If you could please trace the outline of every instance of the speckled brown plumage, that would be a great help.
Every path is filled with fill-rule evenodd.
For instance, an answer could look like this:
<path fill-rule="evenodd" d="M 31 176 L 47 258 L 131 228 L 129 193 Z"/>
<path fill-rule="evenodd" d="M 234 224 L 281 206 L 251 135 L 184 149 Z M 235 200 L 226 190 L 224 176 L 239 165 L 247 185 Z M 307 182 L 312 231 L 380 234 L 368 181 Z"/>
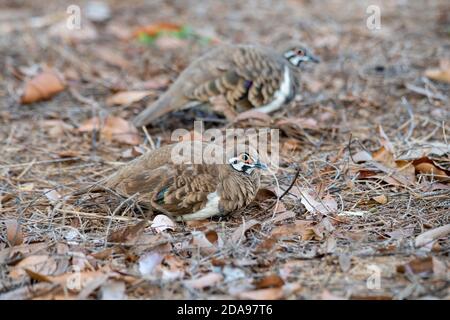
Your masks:
<path fill-rule="evenodd" d="M 296 82 L 292 72 L 286 71 L 293 67 L 283 55 L 269 48 L 250 45 L 222 45 L 194 61 L 180 75 L 167 92 L 134 119 L 134 124 L 139 127 L 150 123 L 161 116 L 172 111 L 203 103 L 208 103 L 211 98 L 217 96 L 223 96 L 230 106 L 234 107 L 238 113 L 251 108 L 258 108 L 268 104 L 275 99 L 274 95 L 276 91 L 280 89 L 281 83 L 288 77 L 288 85 L 286 95 L 280 105 L 288 102 L 295 96 L 296 88 Z"/>
<path fill-rule="evenodd" d="M 150 206 L 154 209 L 169 215 L 178 217 L 195 213 L 207 206 L 209 200 L 208 195 L 216 193 L 219 198 L 217 214 L 225 215 L 245 208 L 255 197 L 260 184 L 260 170 L 255 170 L 248 174 L 234 170 L 230 164 L 192 164 L 187 162 L 182 164 L 173 164 L 171 160 L 171 153 L 175 145 L 168 145 L 153 151 L 149 152 L 125 165 L 106 180 L 105 187 L 113 189 L 125 196 L 131 196 L 137 193 L 139 201 Z M 187 221 L 192 217 L 185 216 Z M 191 143 L 182 142 L 187 145 Z"/>

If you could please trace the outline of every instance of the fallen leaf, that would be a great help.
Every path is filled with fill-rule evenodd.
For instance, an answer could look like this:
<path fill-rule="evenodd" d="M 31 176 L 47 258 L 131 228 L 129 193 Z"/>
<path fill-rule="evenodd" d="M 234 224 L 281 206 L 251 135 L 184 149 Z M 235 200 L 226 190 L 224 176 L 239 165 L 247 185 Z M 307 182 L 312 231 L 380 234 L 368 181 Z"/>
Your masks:
<path fill-rule="evenodd" d="M 108 237 L 108 242 L 128 244 L 135 244 L 140 236 L 141 236 L 144 230 L 147 225 L 147 222 L 148 221 L 144 220 L 134 225 L 124 227 L 111 233 Z"/>
<path fill-rule="evenodd" d="M 56 190 L 48 189 L 43 189 L 44 193 L 48 200 L 50 200 L 50 202 L 54 203 L 61 199 L 62 196 Z"/>
<path fill-rule="evenodd" d="M 440 62 L 440 67 L 438 68 L 427 69 L 425 72 L 425 76 L 432 80 L 438 81 L 441 82 L 450 83 L 450 61 L 445 60 Z"/>
<path fill-rule="evenodd" d="M 145 89 L 146 90 L 156 90 L 166 88 L 170 83 L 170 78 L 165 75 L 160 75 L 162 76 L 158 76 L 146 81 L 141 84 L 141 88 Z"/>
<path fill-rule="evenodd" d="M 243 122 L 249 122 L 253 125 L 256 126 L 269 127 L 271 123 L 272 119 L 271 118 L 268 114 L 254 110 L 250 110 L 238 114 L 236 118 L 234 119 L 234 123 Z"/>
<path fill-rule="evenodd" d="M 198 290 L 206 288 L 215 286 L 220 283 L 223 279 L 223 276 L 220 274 L 211 272 L 199 278 L 184 281 L 183 284 L 187 287 L 193 289 L 198 289 Z"/>
<path fill-rule="evenodd" d="M 57 262 L 47 255 L 32 255 L 25 258 L 12 268 L 9 274 L 10 278 L 17 280 L 28 274 L 27 273 L 26 269 L 30 270 L 35 273 L 41 274 L 45 276 L 52 275 L 57 269 Z"/>
<path fill-rule="evenodd" d="M 266 289 L 262 289 L 244 292 L 242 292 L 238 294 L 238 298 L 242 299 L 253 300 L 276 300 L 281 299 L 284 297 L 283 290 L 282 288 L 268 288 Z"/>
<path fill-rule="evenodd" d="M 258 289 L 273 288 L 273 287 L 277 288 L 281 287 L 285 284 L 284 283 L 283 279 L 279 276 L 275 274 L 271 274 L 264 277 L 254 282 L 255 287 Z"/>
<path fill-rule="evenodd" d="M 127 149 L 121 153 L 121 157 L 124 158 L 135 158 L 145 153 L 146 152 L 145 149 L 142 148 L 138 146 L 134 146 L 128 149 Z"/>
<path fill-rule="evenodd" d="M 6 237 L 10 246 L 15 246 L 19 245 L 23 243 L 23 236 L 22 229 L 19 223 L 16 219 L 9 219 L 4 221 L 6 228 Z"/>
<path fill-rule="evenodd" d="M 316 120 L 312 118 L 286 118 L 280 120 L 276 122 L 276 125 L 282 129 L 286 129 L 287 127 L 291 127 L 295 128 L 295 127 L 303 129 L 318 129 L 318 124 Z"/>
<path fill-rule="evenodd" d="M 301 196 L 301 202 L 305 207 L 308 212 L 315 214 L 319 213 L 324 214 L 328 214 L 333 213 L 337 211 L 337 203 L 335 199 L 331 195 L 327 195 L 320 199 L 316 200 L 317 196 L 313 190 L 306 188 L 300 188 Z"/>
<path fill-rule="evenodd" d="M 287 152 L 297 151 L 301 150 L 302 145 L 300 141 L 296 139 L 292 138 L 290 138 L 283 141 L 282 148 L 283 151 L 289 151 Z"/>
<path fill-rule="evenodd" d="M 185 273 L 185 268 L 184 261 L 174 255 L 166 255 L 163 260 L 163 262 L 156 268 L 161 274 L 161 279 L 164 281 L 172 281 L 183 278 Z"/>
<path fill-rule="evenodd" d="M 380 195 L 373 197 L 373 201 L 374 199 L 377 203 L 381 204 L 385 204 L 389 201 L 388 200 L 386 196 L 382 194 L 383 195 Z"/>
<path fill-rule="evenodd" d="M 431 274 L 435 274 L 437 276 L 446 276 L 447 272 L 447 268 L 443 262 L 434 257 L 428 256 L 430 257 L 417 257 L 409 261 L 408 263 L 396 266 L 397 272 L 402 273 L 410 272 L 425 277 Z"/>
<path fill-rule="evenodd" d="M 151 94 L 151 92 L 149 91 L 123 91 L 115 94 L 107 99 L 106 102 L 109 105 L 129 105 L 135 102 L 137 102 L 141 100 Z"/>
<path fill-rule="evenodd" d="M 450 175 L 444 170 L 438 167 L 437 166 L 431 159 L 424 157 L 425 158 L 418 159 L 414 161 L 413 160 L 413 164 L 417 173 L 427 175 L 433 176 L 435 179 L 443 181 L 449 179 Z"/>
<path fill-rule="evenodd" d="M 130 63 L 128 59 L 127 61 L 122 55 L 117 52 L 117 49 L 114 50 L 107 47 L 104 47 L 96 46 L 95 50 L 95 54 L 102 60 L 113 66 L 118 67 L 122 69 L 127 69 L 130 67 Z"/>
<path fill-rule="evenodd" d="M 138 36 L 141 34 L 145 34 L 152 37 L 156 36 L 161 33 L 164 32 L 176 32 L 181 31 L 182 27 L 181 25 L 175 23 L 165 22 L 157 22 L 159 23 L 148 24 L 150 25 L 143 26 L 136 28 L 134 32 L 133 33 L 134 36 Z"/>
<path fill-rule="evenodd" d="M 26 82 L 23 95 L 21 97 L 21 104 L 27 104 L 43 100 L 47 100 L 58 93 L 65 89 L 65 85 L 63 81 L 57 73 L 53 71 L 44 71 L 33 78 L 29 81 Z"/>
<path fill-rule="evenodd" d="M 145 277 L 147 276 L 151 276 L 154 271 L 158 265 L 162 262 L 164 257 L 158 252 L 152 252 L 146 254 L 140 258 L 139 263 L 139 271 L 141 275 Z"/>
<path fill-rule="evenodd" d="M 294 218 L 296 217 L 296 213 L 292 211 L 289 210 L 282 213 L 278 214 L 272 219 L 272 223 L 275 223 L 283 221 L 289 219 Z"/>
<path fill-rule="evenodd" d="M 74 127 L 71 125 L 61 120 L 45 120 L 41 122 L 42 125 L 46 130 L 50 136 L 55 137 L 61 137 L 64 133 L 73 131 Z"/>
<path fill-rule="evenodd" d="M 168 216 L 160 214 L 161 215 L 158 215 L 154 218 L 152 223 L 151 226 L 157 233 L 160 233 L 169 230 L 174 231 L 176 227 L 176 225 Z"/>
<path fill-rule="evenodd" d="M 431 230 L 429 230 L 419 235 L 415 238 L 415 245 L 416 247 L 420 247 L 440 238 L 446 237 L 450 232 L 450 224 L 448 224 Z"/>
<path fill-rule="evenodd" d="M 248 221 L 244 221 L 238 228 L 236 228 L 231 237 L 231 243 L 236 244 L 240 242 L 240 240 L 245 239 L 245 232 L 257 225 L 260 225 L 260 222 L 254 219 Z"/>
<path fill-rule="evenodd" d="M 137 129 L 133 125 L 127 121 L 119 117 L 112 116 L 108 116 L 104 121 L 100 121 L 98 117 L 91 118 L 84 122 L 78 129 L 79 132 L 90 132 L 95 130 L 100 131 L 101 137 L 106 139 L 110 141 L 115 141 L 127 144 L 134 145 L 139 144 L 141 140 L 138 133 Z"/>
<path fill-rule="evenodd" d="M 263 202 L 270 199 L 277 199 L 277 195 L 276 192 L 270 189 L 264 188 L 259 188 L 255 197 L 254 202 L 258 203 Z"/>
<path fill-rule="evenodd" d="M 312 221 L 302 220 L 295 220 L 294 223 L 278 226 L 273 229 L 271 233 L 271 236 L 276 238 L 281 237 L 290 237 L 301 236 L 302 240 L 307 241 L 312 239 L 321 240 L 323 236 L 318 229 L 315 229 Z"/>
<path fill-rule="evenodd" d="M 205 234 L 201 231 L 193 231 L 192 233 L 193 237 L 192 240 L 192 244 L 194 247 L 199 249 L 202 254 L 209 255 L 215 253 L 218 249 L 214 243 L 209 240 Z M 216 240 L 217 242 L 218 237 L 214 237 L 212 240 Z M 217 236 L 217 232 L 216 235 Z"/>

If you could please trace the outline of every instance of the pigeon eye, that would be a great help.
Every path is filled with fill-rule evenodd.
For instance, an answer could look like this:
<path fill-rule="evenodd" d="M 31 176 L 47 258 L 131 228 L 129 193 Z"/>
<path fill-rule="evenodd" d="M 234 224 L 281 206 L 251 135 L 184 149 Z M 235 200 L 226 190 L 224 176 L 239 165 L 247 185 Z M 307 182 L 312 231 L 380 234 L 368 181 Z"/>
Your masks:
<path fill-rule="evenodd" d="M 304 51 L 301 49 L 297 49 L 297 50 L 296 54 L 299 55 L 304 55 Z"/>
<path fill-rule="evenodd" d="M 243 154 L 242 156 L 242 160 L 244 161 L 248 161 L 249 160 L 249 156 L 247 154 Z"/>

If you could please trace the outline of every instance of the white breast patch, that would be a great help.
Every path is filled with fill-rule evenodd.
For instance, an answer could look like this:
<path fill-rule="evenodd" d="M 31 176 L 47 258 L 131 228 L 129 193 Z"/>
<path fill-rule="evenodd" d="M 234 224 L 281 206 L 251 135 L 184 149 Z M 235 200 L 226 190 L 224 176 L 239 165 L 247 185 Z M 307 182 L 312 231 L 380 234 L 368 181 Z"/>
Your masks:
<path fill-rule="evenodd" d="M 291 83 L 289 67 L 285 66 L 283 77 L 283 80 L 281 84 L 279 89 L 274 94 L 274 99 L 269 103 L 261 107 L 254 109 L 257 111 L 265 113 L 269 113 L 278 109 L 282 106 L 291 93 Z"/>
<path fill-rule="evenodd" d="M 212 193 L 208 194 L 207 198 L 208 200 L 205 207 L 202 209 L 198 211 L 191 214 L 186 214 L 177 218 L 177 221 L 200 220 L 205 219 L 217 215 L 220 213 L 219 208 L 219 204 L 220 198 L 216 191 Z"/>

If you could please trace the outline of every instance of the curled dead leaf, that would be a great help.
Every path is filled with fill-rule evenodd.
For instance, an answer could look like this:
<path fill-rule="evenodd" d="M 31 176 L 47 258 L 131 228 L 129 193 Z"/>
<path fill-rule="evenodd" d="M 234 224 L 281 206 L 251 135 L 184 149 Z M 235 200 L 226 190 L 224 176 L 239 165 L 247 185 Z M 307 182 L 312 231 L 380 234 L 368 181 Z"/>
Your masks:
<path fill-rule="evenodd" d="M 435 68 L 427 69 L 425 72 L 425 76 L 432 80 L 434 80 L 440 82 L 450 83 L 450 61 L 446 60 L 442 61 L 441 60 L 440 66 L 439 68 Z"/>
<path fill-rule="evenodd" d="M 374 199 L 377 203 L 382 204 L 386 204 L 388 201 L 387 197 L 383 194 L 373 197 L 373 201 Z"/>
<path fill-rule="evenodd" d="M 53 71 L 44 71 L 33 78 L 25 84 L 24 92 L 21 98 L 21 104 L 27 104 L 43 100 L 47 100 L 58 93 L 65 89 L 65 85 L 63 81 L 57 73 Z"/>
<path fill-rule="evenodd" d="M 176 226 L 175 222 L 171 220 L 168 216 L 160 214 L 161 215 L 158 215 L 154 218 L 152 223 L 151 226 L 157 233 L 160 233 L 164 231 L 171 230 L 171 231 L 175 230 Z"/>
<path fill-rule="evenodd" d="M 107 99 L 106 102 L 109 105 L 128 105 L 141 100 L 151 94 L 151 92 L 149 91 L 123 91 L 115 94 Z"/>
<path fill-rule="evenodd" d="M 251 220 L 243 222 L 233 233 L 231 237 L 231 239 L 232 243 L 237 244 L 241 239 L 245 239 L 245 232 L 257 225 L 260 225 L 260 222 L 254 219 Z"/>
<path fill-rule="evenodd" d="M 6 226 L 6 233 L 7 239 L 10 245 L 13 246 L 19 245 L 23 243 L 23 236 L 22 229 L 19 223 L 16 219 L 9 219 L 4 221 L 4 222 Z"/>
<path fill-rule="evenodd" d="M 317 193 L 310 189 L 306 188 L 300 188 L 301 196 L 301 202 L 305 207 L 308 212 L 315 214 L 319 213 L 322 214 L 328 214 L 333 213 L 337 211 L 337 203 L 335 199 L 330 195 L 325 195 L 322 199 L 318 199 Z"/>
<path fill-rule="evenodd" d="M 108 116 L 103 122 L 97 117 L 89 119 L 82 124 L 78 129 L 79 132 L 90 132 L 95 130 L 100 131 L 101 138 L 104 138 L 110 141 L 115 141 L 127 144 L 134 145 L 139 144 L 141 140 L 138 133 L 137 129 L 133 125 L 127 121 L 119 117 L 112 116 Z"/>
<path fill-rule="evenodd" d="M 275 274 L 271 274 L 266 276 L 261 279 L 258 280 L 254 283 L 257 289 L 272 288 L 277 288 L 281 287 L 285 284 L 284 283 L 283 279 L 279 276 Z"/>

